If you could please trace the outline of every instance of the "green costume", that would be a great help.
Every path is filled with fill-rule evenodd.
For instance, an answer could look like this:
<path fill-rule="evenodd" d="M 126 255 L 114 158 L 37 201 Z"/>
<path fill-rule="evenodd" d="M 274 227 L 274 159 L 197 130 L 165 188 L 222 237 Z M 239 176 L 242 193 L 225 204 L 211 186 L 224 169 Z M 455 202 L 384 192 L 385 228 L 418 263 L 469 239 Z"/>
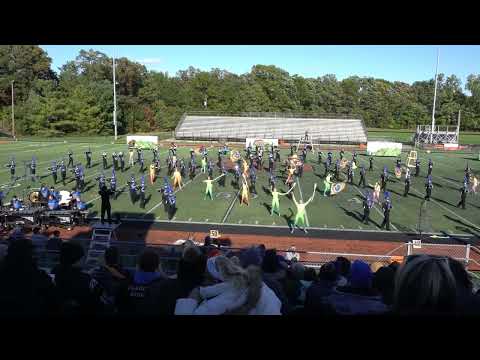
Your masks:
<path fill-rule="evenodd" d="M 331 191 L 331 186 L 332 182 L 330 181 L 331 177 L 331 175 L 329 174 L 324 181 L 324 190 L 323 195 L 326 196 L 326 193 Z"/>
<path fill-rule="evenodd" d="M 291 230 L 292 234 L 296 226 L 297 228 L 300 222 L 301 222 L 304 228 L 304 231 L 307 232 L 305 227 L 309 225 L 306 222 L 305 218 L 306 212 L 306 207 L 313 199 L 315 195 L 316 187 L 317 184 L 314 185 L 314 190 L 312 195 L 308 201 L 304 203 L 298 203 L 295 198 L 295 196 L 293 193 L 293 201 L 297 208 L 297 213 L 295 217 L 294 224 Z"/>
<path fill-rule="evenodd" d="M 204 180 L 204 183 L 205 181 L 207 185 L 206 186 L 205 196 L 204 199 L 206 199 L 208 194 L 210 196 L 211 200 L 213 200 L 213 196 L 212 192 L 213 188 L 213 180 Z"/>
<path fill-rule="evenodd" d="M 292 191 L 295 186 L 295 183 L 294 186 L 286 193 L 281 193 L 276 190 L 276 188 L 272 191 L 271 192 L 272 196 L 271 215 L 272 216 L 275 211 L 279 217 L 280 215 L 279 200 L 279 196 L 282 196 L 287 195 Z"/>
<path fill-rule="evenodd" d="M 207 162 L 205 158 L 202 158 L 201 162 L 202 172 L 204 173 L 206 172 Z"/>
<path fill-rule="evenodd" d="M 305 225 L 305 208 L 306 204 L 300 204 L 296 203 L 297 209 L 297 213 L 295 217 L 294 226 L 298 226 L 299 224 L 300 221 L 304 227 Z"/>
<path fill-rule="evenodd" d="M 209 195 L 211 200 L 213 200 L 213 182 L 214 182 L 223 176 L 225 176 L 225 174 L 223 174 L 214 179 L 213 180 L 209 179 L 202 181 L 206 183 L 206 187 L 204 200 L 206 200 L 207 196 L 208 195 Z"/>

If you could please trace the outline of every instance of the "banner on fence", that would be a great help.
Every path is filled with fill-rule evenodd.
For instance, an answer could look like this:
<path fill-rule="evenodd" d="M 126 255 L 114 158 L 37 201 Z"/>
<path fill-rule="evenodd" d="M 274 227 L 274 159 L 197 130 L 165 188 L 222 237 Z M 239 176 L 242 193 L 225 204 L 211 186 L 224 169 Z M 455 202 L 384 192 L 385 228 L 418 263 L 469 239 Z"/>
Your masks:
<path fill-rule="evenodd" d="M 459 145 L 457 144 L 450 143 L 446 143 L 444 144 L 443 145 L 444 149 L 447 150 L 457 150 L 459 149 Z"/>
<path fill-rule="evenodd" d="M 381 156 L 392 157 L 400 156 L 402 149 L 402 143 L 389 142 L 375 141 L 367 141 L 367 155 Z"/>
<path fill-rule="evenodd" d="M 255 147 L 255 145 L 260 146 L 262 145 L 265 146 L 269 145 L 268 146 L 272 145 L 274 146 L 278 146 L 278 139 L 271 139 L 273 138 L 268 139 L 250 138 L 246 138 L 246 141 L 245 148 L 248 148 L 249 144 L 251 147 Z"/>
<path fill-rule="evenodd" d="M 127 143 L 129 147 L 134 147 L 142 149 L 152 149 L 158 146 L 158 136 L 151 136 L 131 135 L 127 136 Z"/>

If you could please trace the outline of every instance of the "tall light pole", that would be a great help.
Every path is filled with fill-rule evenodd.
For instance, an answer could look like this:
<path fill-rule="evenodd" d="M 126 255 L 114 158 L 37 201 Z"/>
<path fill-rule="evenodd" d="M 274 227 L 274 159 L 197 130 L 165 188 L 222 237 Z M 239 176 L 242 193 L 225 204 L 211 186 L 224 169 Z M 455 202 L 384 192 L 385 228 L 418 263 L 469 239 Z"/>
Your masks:
<path fill-rule="evenodd" d="M 15 128 L 14 109 L 14 80 L 12 80 L 11 83 L 11 108 L 12 126 L 12 135 L 14 140 L 16 139 L 15 134 Z"/>
<path fill-rule="evenodd" d="M 117 127 L 116 108 L 116 90 L 115 65 L 115 59 L 113 56 L 113 86 L 114 106 L 113 116 L 114 130 L 114 136 L 115 142 L 117 139 Z"/>
<path fill-rule="evenodd" d="M 433 135 L 435 123 L 435 109 L 436 105 L 437 87 L 438 75 L 439 55 L 439 48 L 437 51 L 437 61 L 435 77 L 435 86 L 433 103 L 432 114 L 432 121 L 431 136 L 430 143 L 433 143 Z"/>

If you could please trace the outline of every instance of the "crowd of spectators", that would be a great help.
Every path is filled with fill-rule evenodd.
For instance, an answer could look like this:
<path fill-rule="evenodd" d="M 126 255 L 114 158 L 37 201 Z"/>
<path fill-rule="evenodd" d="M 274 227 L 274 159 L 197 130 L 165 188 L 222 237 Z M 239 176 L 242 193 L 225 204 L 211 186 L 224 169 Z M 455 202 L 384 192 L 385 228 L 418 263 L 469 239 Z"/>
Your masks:
<path fill-rule="evenodd" d="M 74 242 L 62 242 L 57 233 L 49 239 L 35 231 L 29 240 L 19 232 L 14 232 L 9 241 L 0 244 L 0 317 L 33 317 L 46 315 L 68 317 L 88 316 L 124 318 L 136 318 L 169 315 L 321 315 L 325 316 L 398 314 L 405 315 L 471 315 L 480 313 L 480 294 L 475 292 L 472 281 L 463 264 L 453 258 L 424 255 L 407 256 L 402 264 L 396 262 L 386 265 L 382 263 L 368 264 L 360 260 L 351 261 L 343 257 L 324 264 L 318 269 L 306 267 L 293 256 L 282 256 L 274 249 L 267 249 L 262 245 L 236 251 L 222 249 L 207 237 L 204 244 L 199 246 L 190 241 L 184 242 L 176 273 L 169 276 L 163 271 L 160 257 L 154 249 L 147 247 L 138 255 L 136 271 L 128 271 L 120 266 L 120 255 L 116 246 L 106 249 L 103 264 L 87 272 L 80 266 L 85 253 L 82 246 Z M 59 250 L 59 263 L 49 272 L 39 269 L 35 259 L 35 250 L 40 246 Z"/>

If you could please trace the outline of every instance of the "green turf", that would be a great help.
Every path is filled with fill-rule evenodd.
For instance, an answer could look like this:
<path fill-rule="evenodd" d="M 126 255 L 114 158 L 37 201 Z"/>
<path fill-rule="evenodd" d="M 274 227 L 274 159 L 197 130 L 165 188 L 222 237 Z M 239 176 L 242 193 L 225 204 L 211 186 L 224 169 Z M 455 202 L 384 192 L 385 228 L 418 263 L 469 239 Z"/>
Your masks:
<path fill-rule="evenodd" d="M 445 153 L 427 153 L 418 151 L 422 162 L 421 177 L 412 177 L 410 196 L 406 198 L 402 197 L 404 187 L 403 178 L 397 181 L 393 174 L 396 159 L 376 157 L 374 161 L 375 169 L 371 172 L 367 171 L 367 183 L 375 184 L 384 165 L 388 166 L 392 180 L 387 186 L 392 194 L 393 208 L 391 214 L 392 230 L 411 231 L 416 229 L 419 211 L 423 197 L 427 162 L 430 156 L 434 163 L 433 177 L 434 181 L 433 200 L 427 204 L 428 222 L 434 232 L 463 233 L 477 232 L 480 224 L 480 195 L 468 194 L 466 210 L 456 208 L 465 167 L 467 160 L 478 177 L 480 170 L 480 162 L 477 154 Z M 214 200 L 204 199 L 206 174 L 200 174 L 192 181 L 184 179 L 185 187 L 177 192 L 177 210 L 174 220 L 178 221 L 285 226 L 294 218 L 295 207 L 289 196 L 280 197 L 281 216 L 270 216 L 271 199 L 266 171 L 258 171 L 255 197 L 252 193 L 249 206 L 240 205 L 237 197 L 238 189 L 232 182 L 233 176 L 228 174 L 223 188 L 218 182 L 214 184 Z M 361 199 L 365 190 L 351 184 L 341 193 L 332 197 L 323 197 L 324 165 L 317 163 L 317 156 L 309 153 L 308 164 L 312 166 L 312 171 L 305 171 L 294 191 L 297 200 L 310 198 L 315 182 L 318 186 L 314 201 L 307 207 L 307 216 L 311 227 L 325 228 L 378 230 L 383 218 L 378 204 L 371 212 L 372 224 L 366 225 L 359 221 L 363 213 Z M 52 178 L 47 169 L 52 160 L 66 159 L 69 148 L 73 151 L 75 162 L 85 163 L 85 151 L 89 145 L 84 143 L 22 142 L 0 145 L 0 164 L 6 164 L 12 154 L 17 162 L 17 176 L 24 175 L 23 161 L 29 161 L 34 154 L 38 162 L 37 175 L 45 176 L 39 181 L 51 186 Z M 160 149 L 162 170 L 156 184 L 150 185 L 146 171 L 147 185 L 146 195 L 148 202 L 143 210 L 138 202 L 132 205 L 127 189 L 117 199 L 112 201 L 113 212 L 132 218 L 167 220 L 158 190 L 161 186 L 166 172 L 165 160 L 167 148 Z M 91 216 L 98 216 L 99 207 L 98 192 L 98 183 L 95 179 L 101 172 L 101 153 L 104 149 L 109 155 L 108 159 L 110 167 L 112 150 L 128 152 L 125 144 L 104 144 L 96 143 L 90 145 L 93 152 L 93 168 L 86 171 L 86 191 L 83 196 L 84 201 L 89 202 Z M 29 179 L 18 181 L 9 191 L 7 201 L 14 194 L 21 196 L 29 192 L 28 186 L 39 188 L 40 182 L 33 185 Z M 123 172 L 117 171 L 117 188 L 122 189 L 133 172 L 138 182 L 140 176 L 139 167 Z M 0 168 L 0 185 L 5 190 L 11 186 L 9 168 Z M 277 185 L 280 191 L 286 192 L 281 164 L 276 163 Z M 65 190 L 73 190 L 74 183 L 72 175 L 68 172 L 69 180 Z M 188 148 L 180 148 L 177 155 L 188 159 Z M 359 153 L 359 162 L 368 167 L 368 157 Z M 149 152 L 145 152 L 146 166 L 150 163 L 153 155 Z M 210 149 L 210 155 L 216 160 L 216 150 Z M 359 180 L 359 168 L 355 173 L 355 185 Z M 289 151 L 281 151 L 282 162 Z M 406 162 L 407 153 L 402 153 L 402 163 Z M 111 174 L 111 167 L 104 172 L 108 178 Z M 351 160 L 351 153 L 346 152 L 345 156 Z M 338 152 L 333 152 L 334 159 L 338 158 Z M 56 189 L 63 189 L 63 185 L 57 184 Z M 215 177 L 220 173 L 215 168 Z"/>

